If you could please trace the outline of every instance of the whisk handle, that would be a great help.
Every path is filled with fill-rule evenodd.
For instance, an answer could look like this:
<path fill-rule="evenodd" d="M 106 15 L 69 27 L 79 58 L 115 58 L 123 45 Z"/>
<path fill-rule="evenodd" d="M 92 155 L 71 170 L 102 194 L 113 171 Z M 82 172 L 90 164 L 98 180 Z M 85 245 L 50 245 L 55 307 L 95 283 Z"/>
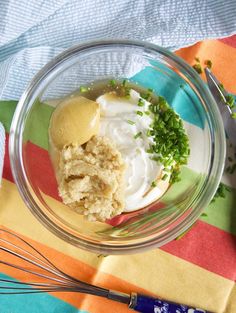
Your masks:
<path fill-rule="evenodd" d="M 129 309 L 130 308 L 136 311 L 144 313 L 163 313 L 161 312 L 170 313 L 177 313 L 175 312 L 182 313 L 210 313 L 210 312 L 200 309 L 194 308 L 184 305 L 174 303 L 159 299 L 146 296 L 140 294 L 132 293 L 131 296 L 131 300 L 129 305 Z"/>

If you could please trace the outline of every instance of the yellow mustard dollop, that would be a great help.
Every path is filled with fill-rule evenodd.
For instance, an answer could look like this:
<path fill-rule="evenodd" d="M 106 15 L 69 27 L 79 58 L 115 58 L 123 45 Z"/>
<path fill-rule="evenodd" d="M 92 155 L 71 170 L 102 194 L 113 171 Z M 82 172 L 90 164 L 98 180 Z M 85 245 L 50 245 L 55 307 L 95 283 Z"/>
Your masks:
<path fill-rule="evenodd" d="M 93 101 L 81 96 L 71 98 L 67 99 L 60 103 L 52 114 L 50 122 L 49 131 L 50 138 L 53 143 L 58 149 L 62 149 L 65 145 L 72 144 L 76 144 L 81 145 L 85 143 L 90 140 L 92 136 L 98 134 L 99 130 L 100 114 L 99 104 Z"/>

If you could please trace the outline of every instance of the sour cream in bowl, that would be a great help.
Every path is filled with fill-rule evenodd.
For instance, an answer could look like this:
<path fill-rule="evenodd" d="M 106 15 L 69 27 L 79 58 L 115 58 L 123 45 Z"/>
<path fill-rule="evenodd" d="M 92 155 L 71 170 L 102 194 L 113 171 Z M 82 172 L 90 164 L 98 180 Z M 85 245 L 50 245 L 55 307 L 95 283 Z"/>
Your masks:
<path fill-rule="evenodd" d="M 161 181 L 163 166 L 152 159 L 147 151 L 149 147 L 153 142 L 152 138 L 146 135 L 147 130 L 152 121 L 152 119 L 148 113 L 148 108 L 151 103 L 142 98 L 142 107 L 138 105 L 141 98 L 139 92 L 131 88 L 129 98 L 119 96 L 113 92 L 106 93 L 98 97 L 96 101 L 100 106 L 101 113 L 100 126 L 100 134 L 108 137 L 115 143 L 123 158 L 126 164 L 125 179 L 126 184 L 125 201 L 125 207 L 124 211 L 128 212 L 143 208 L 160 198 L 168 188 L 169 184 L 169 179 Z"/>

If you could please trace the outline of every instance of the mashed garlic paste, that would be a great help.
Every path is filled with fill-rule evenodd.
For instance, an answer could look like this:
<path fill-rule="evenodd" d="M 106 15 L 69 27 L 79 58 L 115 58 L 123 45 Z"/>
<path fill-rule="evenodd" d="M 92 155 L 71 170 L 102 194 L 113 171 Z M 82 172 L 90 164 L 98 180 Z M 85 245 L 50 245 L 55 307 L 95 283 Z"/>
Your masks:
<path fill-rule="evenodd" d="M 124 174 L 125 166 L 120 153 L 108 138 L 100 136 L 93 136 L 88 142 L 85 147 L 74 145 L 65 146 L 62 150 L 59 167 L 60 176 L 59 187 L 59 193 L 63 200 L 63 202 L 80 213 L 83 213 L 90 221 L 98 220 L 103 221 L 121 213 L 124 209 Z"/>

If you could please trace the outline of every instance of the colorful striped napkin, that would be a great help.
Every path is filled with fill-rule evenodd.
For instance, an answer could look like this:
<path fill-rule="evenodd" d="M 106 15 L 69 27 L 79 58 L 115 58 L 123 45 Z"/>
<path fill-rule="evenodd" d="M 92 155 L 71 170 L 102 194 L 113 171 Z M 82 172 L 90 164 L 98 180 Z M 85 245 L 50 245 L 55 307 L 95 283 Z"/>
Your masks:
<path fill-rule="evenodd" d="M 231 190 L 225 192 L 225 198 L 218 198 L 206 208 L 205 213 L 188 233 L 179 240 L 175 240 L 158 249 L 139 254 L 123 256 L 100 256 L 76 248 L 57 238 L 44 228 L 31 214 L 21 199 L 12 178 L 9 162 L 9 155 L 6 153 L 4 166 L 2 187 L 0 191 L 0 217 L 1 225 L 25 237 L 59 266 L 69 274 L 83 280 L 111 289 L 127 292 L 136 291 L 154 295 L 173 301 L 203 308 L 213 312 L 222 313 L 236 313 L 236 213 L 235 209 L 236 201 L 236 180 L 234 174 L 225 173 L 222 180 Z M 7 313 L 45 313 L 55 312 L 60 313 L 81 312 L 85 313 L 122 312 L 130 312 L 125 305 L 88 295 L 59 293 L 55 294 L 0 296 L 0 312 Z M 198 43 L 188 48 L 182 49 L 176 52 L 192 65 L 196 56 L 202 60 L 211 59 L 213 63 L 213 71 L 229 92 L 236 94 L 235 74 L 236 70 L 236 35 L 230 39 L 224 40 L 209 40 Z M 1 101 L 0 106 L 0 120 L 3 124 L 7 132 L 6 151 L 11 120 L 16 105 L 16 101 Z M 15 272 L 4 268 L 0 265 L 1 276 L 8 276 L 27 281 L 27 275 L 15 276 Z M 228 142 L 228 154 L 233 157 L 235 162 L 234 148 Z M 32 150 L 43 154 L 44 149 L 33 143 Z M 227 159 L 226 167 L 233 163 Z"/>

